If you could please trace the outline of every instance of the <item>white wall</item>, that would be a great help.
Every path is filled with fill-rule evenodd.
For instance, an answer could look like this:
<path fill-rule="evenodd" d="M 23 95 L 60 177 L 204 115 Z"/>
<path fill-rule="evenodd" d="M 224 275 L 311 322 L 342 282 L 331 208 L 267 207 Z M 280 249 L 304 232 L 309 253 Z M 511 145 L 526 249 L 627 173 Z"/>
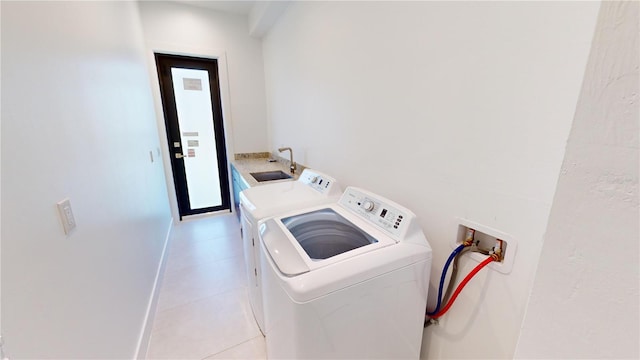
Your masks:
<path fill-rule="evenodd" d="M 292 146 L 296 161 L 334 175 L 344 184 L 360 186 L 395 200 L 415 211 L 434 250 L 431 304 L 439 276 L 457 230 L 456 216 L 508 233 L 519 242 L 513 270 L 508 276 L 488 270 L 475 277 L 439 325 L 427 328 L 423 344 L 423 358 L 508 358 L 513 356 L 536 266 L 571 123 L 579 93 L 600 3 L 500 2 L 298 2 L 291 5 L 263 41 L 271 150 L 281 145 Z M 469 271 L 476 263 L 462 260 L 461 275 Z"/>
<path fill-rule="evenodd" d="M 639 197 L 638 193 L 640 114 L 640 45 L 639 40 L 640 6 L 638 2 L 604 2 L 600 15 L 585 77 L 559 180 L 539 265 L 516 355 L 520 358 L 593 358 L 640 359 L 639 303 L 640 297 Z"/>
<path fill-rule="evenodd" d="M 2 334 L 1 335 L 2 325 L 2 310 L 1 305 L 2 293 L 1 289 L 2 289 L 1 283 L 2 275 L 1 268 L 2 270 L 2 263 L 1 259 L 2 259 L 1 253 L 2 245 L 2 235 L 1 237 L 2 229 L 2 223 L 1 218 L 2 220 L 1 209 L 2 208 L 0 205 L 0 357 L 4 357 Z M 0 45 L 0 70 L 1 68 L 2 50 Z M 1 125 L 0 127 L 0 159 L 1 157 Z M 2 170 L 0 165 L 0 190 L 1 188 L 1 183 L 2 175 L 1 177 Z M 0 6 L 0 20 L 1 18 L 1 14 L 2 6 Z M 1 92 L 1 85 L 0 87 L 0 99 L 2 99 Z M 1 113 L 1 100 L 0 102 L 0 115 Z M 0 197 L 1 200 L 1 194 Z M 0 43 L 1 45 L 1 40 Z M 1 84 L 1 80 L 0 83 Z"/>
<path fill-rule="evenodd" d="M 228 79 L 228 86 L 230 95 L 228 100 L 230 107 L 226 113 L 231 114 L 223 120 L 232 126 L 232 134 L 225 134 L 232 147 L 231 160 L 234 153 L 263 152 L 268 148 L 266 133 L 266 107 L 264 85 L 264 74 L 261 41 L 250 36 L 247 16 L 223 13 L 193 6 L 161 1 L 140 1 L 139 6 L 146 44 L 164 44 L 170 48 L 190 48 L 198 55 L 197 50 L 205 51 L 214 49 L 226 55 L 228 74 L 222 74 L 221 78 Z M 221 67 L 220 72 L 227 70 Z"/>
<path fill-rule="evenodd" d="M 158 151 L 159 143 L 138 12 L 134 2 L 14 2 L 2 1 L 2 201 L 2 327 L 7 355 L 13 358 L 131 358 L 135 355 L 171 218 L 161 161 L 150 162 L 150 153 Z M 56 209 L 56 202 L 70 197 L 77 224 L 76 231 L 65 237 Z"/>

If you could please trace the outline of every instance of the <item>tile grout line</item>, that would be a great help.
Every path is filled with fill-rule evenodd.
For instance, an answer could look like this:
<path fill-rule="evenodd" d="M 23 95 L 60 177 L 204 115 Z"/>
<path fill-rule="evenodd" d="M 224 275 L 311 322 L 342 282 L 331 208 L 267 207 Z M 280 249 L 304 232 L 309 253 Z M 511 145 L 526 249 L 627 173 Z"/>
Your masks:
<path fill-rule="evenodd" d="M 211 357 L 222 353 L 232 349 L 241 345 L 249 342 L 255 339 L 257 339 L 264 336 L 260 335 L 259 335 L 254 337 L 253 337 L 239 343 L 235 345 L 229 347 L 216 353 L 210 354 L 201 359 L 202 360 L 206 360 L 206 359 Z"/>
<path fill-rule="evenodd" d="M 233 259 L 239 258 L 244 262 L 244 255 L 241 253 L 236 255 L 231 255 L 226 257 L 213 260 L 205 260 L 191 264 L 186 265 L 182 266 L 176 267 L 176 264 L 170 264 L 171 266 L 167 269 L 166 274 L 170 276 L 176 276 L 175 273 L 182 271 L 186 271 L 186 269 L 193 268 L 202 267 L 221 262 L 227 261 L 227 262 Z"/>
<path fill-rule="evenodd" d="M 172 306 L 167 308 L 161 309 L 156 312 L 156 315 L 164 313 L 167 311 L 174 310 L 178 308 L 191 305 L 196 302 L 202 301 L 208 298 L 218 296 L 237 291 L 240 289 L 244 289 L 248 287 L 245 285 L 238 285 L 240 286 L 233 287 L 223 291 L 212 294 L 207 295 L 192 299 L 184 304 L 180 304 Z"/>
<path fill-rule="evenodd" d="M 172 246 L 171 251 L 179 251 L 186 247 L 187 248 L 193 244 L 204 242 L 211 242 L 223 240 L 226 238 L 236 236 L 237 236 L 240 242 L 241 239 L 240 232 L 235 233 L 231 233 L 223 235 L 217 235 L 213 237 L 200 239 L 187 242 L 187 240 L 182 240 L 179 238 L 174 239 L 176 242 Z"/>

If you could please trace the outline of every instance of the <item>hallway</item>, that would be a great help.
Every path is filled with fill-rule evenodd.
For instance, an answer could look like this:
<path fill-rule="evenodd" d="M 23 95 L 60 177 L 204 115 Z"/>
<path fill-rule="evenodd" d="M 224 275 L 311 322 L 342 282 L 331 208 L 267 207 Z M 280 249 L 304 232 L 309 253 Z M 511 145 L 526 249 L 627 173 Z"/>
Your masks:
<path fill-rule="evenodd" d="M 247 296 L 246 280 L 239 222 L 234 214 L 185 221 L 174 227 L 167 249 L 165 270 L 160 291 L 147 355 L 147 359 L 265 359 L 264 339 L 254 320 Z"/>

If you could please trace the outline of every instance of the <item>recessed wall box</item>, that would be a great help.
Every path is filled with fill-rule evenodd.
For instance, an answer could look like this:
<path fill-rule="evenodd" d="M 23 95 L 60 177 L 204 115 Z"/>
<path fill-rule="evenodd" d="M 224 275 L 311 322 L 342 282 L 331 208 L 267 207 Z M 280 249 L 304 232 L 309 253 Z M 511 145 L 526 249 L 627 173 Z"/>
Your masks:
<path fill-rule="evenodd" d="M 489 263 L 488 267 L 501 273 L 506 274 L 510 273 L 513 267 L 513 263 L 517 247 L 517 243 L 515 239 L 508 234 L 462 218 L 457 219 L 458 224 L 457 235 L 454 242 L 451 245 L 454 249 L 464 242 L 468 228 L 475 230 L 474 240 L 478 242 L 478 248 L 490 250 L 496 244 L 497 240 L 502 240 L 502 261 Z M 477 252 L 467 252 L 467 256 L 478 262 L 482 262 L 488 256 Z"/>

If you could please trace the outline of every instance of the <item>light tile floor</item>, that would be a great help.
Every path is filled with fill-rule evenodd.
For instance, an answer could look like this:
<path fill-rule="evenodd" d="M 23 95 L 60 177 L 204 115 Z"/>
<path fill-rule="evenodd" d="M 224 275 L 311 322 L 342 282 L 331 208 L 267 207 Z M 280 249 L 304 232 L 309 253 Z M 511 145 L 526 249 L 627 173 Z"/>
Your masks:
<path fill-rule="evenodd" d="M 265 340 L 255 322 L 248 300 L 240 224 L 235 215 L 222 215 L 186 221 L 174 227 L 169 241 L 164 275 L 161 286 L 147 355 L 147 359 L 266 359 Z"/>

